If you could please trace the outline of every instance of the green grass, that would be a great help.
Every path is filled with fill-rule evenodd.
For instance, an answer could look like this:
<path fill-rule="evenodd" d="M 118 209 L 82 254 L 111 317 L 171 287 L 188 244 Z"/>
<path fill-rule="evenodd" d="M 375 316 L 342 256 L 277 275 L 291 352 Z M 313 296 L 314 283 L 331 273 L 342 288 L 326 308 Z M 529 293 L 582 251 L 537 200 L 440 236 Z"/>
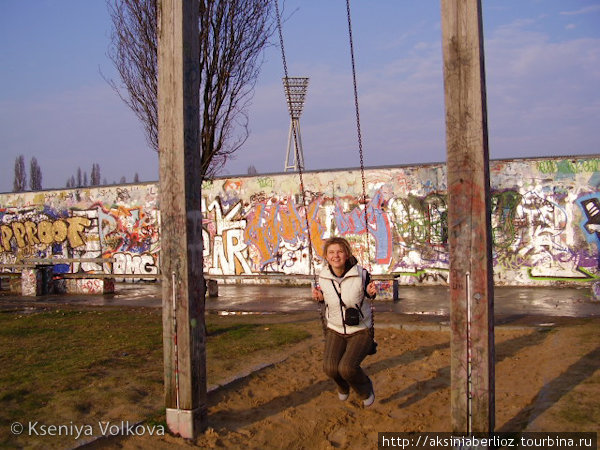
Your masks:
<path fill-rule="evenodd" d="M 5 432 L 13 421 L 43 420 L 47 423 L 87 423 L 91 420 L 115 418 L 107 415 L 122 414 L 124 419 L 134 419 L 126 415 L 129 409 L 136 410 L 141 419 L 155 416 L 164 405 L 162 397 L 163 387 L 162 325 L 161 310 L 148 308 L 130 309 L 119 308 L 89 309 L 80 308 L 33 312 L 29 314 L 0 312 L 0 431 L 0 446 L 21 446 L 28 442 L 24 436 L 15 437 Z M 215 378 L 235 375 L 224 371 L 240 369 L 240 362 L 259 352 L 268 352 L 300 341 L 310 336 L 302 324 L 284 323 L 247 323 L 252 321 L 264 322 L 264 318 L 207 316 L 207 368 L 213 368 L 208 377 L 209 385 L 219 381 Z M 56 439 L 42 446 L 65 445 Z M 222 360 L 232 364 L 223 366 Z"/>
<path fill-rule="evenodd" d="M 61 395 L 68 395 L 92 384 L 95 378 L 108 376 L 108 368 L 118 371 L 135 367 L 138 362 L 162 357 L 160 326 L 160 316 L 153 311 L 145 310 L 135 313 L 116 310 L 96 311 L 55 311 L 23 315 L 11 313 L 0 313 L 0 364 L 3 369 L 0 374 L 0 426 L 8 424 L 17 418 L 35 417 L 36 412 L 43 408 L 52 400 Z M 85 403 L 75 402 L 75 408 L 82 412 L 87 409 Z"/>
<path fill-rule="evenodd" d="M 246 354 L 269 348 L 292 344 L 307 338 L 311 335 L 302 328 L 288 324 L 238 324 L 231 326 L 208 326 L 208 338 L 207 355 L 219 358 L 233 358 L 240 357 Z"/>

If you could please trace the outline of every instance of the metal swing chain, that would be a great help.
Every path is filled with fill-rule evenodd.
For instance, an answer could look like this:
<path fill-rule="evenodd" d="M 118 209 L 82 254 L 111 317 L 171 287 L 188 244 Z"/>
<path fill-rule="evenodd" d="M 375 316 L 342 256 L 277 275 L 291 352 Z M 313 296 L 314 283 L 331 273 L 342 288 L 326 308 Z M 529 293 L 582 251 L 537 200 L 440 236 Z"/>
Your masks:
<path fill-rule="evenodd" d="M 304 208 L 308 242 L 309 274 L 312 274 L 314 286 L 318 284 L 316 272 L 312 255 L 312 241 L 308 216 L 309 212 L 306 202 L 306 196 L 303 178 L 303 168 L 300 159 L 297 132 L 293 117 L 291 96 L 289 86 L 288 68 L 285 53 L 280 13 L 278 4 L 280 0 L 275 0 L 275 5 L 280 45 L 285 77 L 285 83 L 286 99 L 288 103 L 288 108 L 290 115 L 294 140 L 296 162 L 298 166 L 298 170 L 302 195 L 302 200 Z M 324 332 L 326 327 L 323 309 L 320 304 L 318 308 L 321 320 Z"/>
<path fill-rule="evenodd" d="M 362 185 L 362 202 L 364 206 L 363 210 L 365 223 L 365 233 L 367 244 L 367 259 L 366 263 L 370 265 L 370 242 L 368 228 L 367 206 L 366 185 L 364 170 L 364 162 L 363 155 L 362 138 L 360 122 L 358 95 L 355 64 L 352 30 L 350 6 L 350 0 L 346 0 L 347 17 L 352 70 L 354 94 L 358 143 L 359 148 L 360 166 Z M 374 340 L 374 328 L 375 324 L 374 313 L 374 306 L 371 300 L 370 305 L 372 321 L 371 335 Z"/>

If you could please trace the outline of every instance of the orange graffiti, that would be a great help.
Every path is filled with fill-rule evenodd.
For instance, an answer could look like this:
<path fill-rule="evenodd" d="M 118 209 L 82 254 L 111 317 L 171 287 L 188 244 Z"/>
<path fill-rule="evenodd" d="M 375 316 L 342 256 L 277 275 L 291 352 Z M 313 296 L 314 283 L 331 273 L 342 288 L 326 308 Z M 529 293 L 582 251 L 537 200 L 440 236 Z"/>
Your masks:
<path fill-rule="evenodd" d="M 268 206 L 263 203 L 257 203 L 247 218 L 247 226 L 244 232 L 244 238 L 246 243 L 254 245 L 258 251 L 262 262 L 267 263 L 276 259 L 279 253 L 279 247 L 284 242 L 296 245 L 307 238 L 306 225 L 305 219 L 301 216 L 292 200 L 277 202 Z M 316 253 L 320 256 L 323 250 L 323 242 L 322 237 L 323 227 L 319 222 L 317 216 L 320 200 L 311 202 L 308 209 L 311 244 Z"/>

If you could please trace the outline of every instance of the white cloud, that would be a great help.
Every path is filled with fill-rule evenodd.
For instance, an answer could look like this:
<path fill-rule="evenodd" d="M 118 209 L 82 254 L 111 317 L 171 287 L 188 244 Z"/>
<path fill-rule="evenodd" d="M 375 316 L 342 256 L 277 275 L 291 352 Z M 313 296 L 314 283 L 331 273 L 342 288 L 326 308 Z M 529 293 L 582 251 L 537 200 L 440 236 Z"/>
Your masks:
<path fill-rule="evenodd" d="M 531 20 L 520 20 L 490 31 L 485 42 L 488 121 L 491 158 L 503 158 L 598 153 L 600 104 L 600 39 L 576 39 L 557 41 L 548 35 L 531 29 L 536 23 Z M 358 69 L 360 114 L 366 165 L 378 165 L 437 162 L 445 160 L 444 94 L 440 42 L 420 40 L 408 53 L 390 52 L 391 59 L 383 65 Z M 304 67 L 311 77 L 305 112 L 301 120 L 305 157 L 308 169 L 352 167 L 358 166 L 356 127 L 351 79 L 351 74 L 338 68 L 322 65 L 318 67 Z M 276 117 L 274 103 L 283 103 L 283 93 L 280 87 L 266 95 L 257 91 L 255 98 L 260 106 L 261 118 L 269 110 L 280 129 L 266 128 L 250 138 L 249 147 L 238 154 L 241 171 L 260 157 L 260 164 L 255 164 L 259 172 L 280 171 L 283 166 L 289 119 Z M 268 157 L 258 155 L 269 148 Z"/>
<path fill-rule="evenodd" d="M 486 43 L 486 63 L 491 157 L 507 157 L 582 154 L 597 153 L 600 140 L 600 132 L 595 124 L 600 116 L 600 94 L 597 88 L 600 84 L 600 39 L 577 39 L 554 42 L 546 34 L 527 31 L 519 24 L 496 31 Z"/>
<path fill-rule="evenodd" d="M 588 14 L 598 12 L 600 11 L 600 5 L 594 5 L 586 7 L 585 7 L 578 10 L 570 11 L 563 11 L 559 13 L 562 15 L 577 15 Z"/>
<path fill-rule="evenodd" d="M 486 29 L 485 44 L 488 120 L 491 157 L 501 158 L 598 153 L 600 104 L 600 38 L 561 39 L 554 33 L 540 31 L 548 21 L 536 19 L 522 18 L 498 27 Z M 436 162 L 445 160 L 444 92 L 439 34 L 428 38 L 404 29 L 403 34 L 396 40 L 385 41 L 387 56 L 380 65 L 358 66 L 359 97 L 365 160 L 369 165 Z M 305 111 L 301 121 L 305 155 L 308 169 L 352 167 L 357 165 L 357 142 L 351 76 L 346 67 L 336 67 L 333 63 L 301 67 L 311 78 Z M 270 120 L 281 129 L 263 127 L 249 139 L 249 147 L 238 154 L 240 162 L 246 158 L 261 158 L 262 167 L 256 166 L 259 171 L 279 171 L 283 165 L 289 118 Z M 272 102 L 283 103 L 282 89 L 278 88 L 263 100 L 258 90 L 255 99 L 261 105 L 261 122 L 267 111 L 276 116 Z M 255 150 L 272 149 L 266 159 Z M 578 11 L 592 13 L 595 8 Z"/>
<path fill-rule="evenodd" d="M 443 84 L 440 43 L 419 42 L 407 56 L 397 52 L 396 57 L 384 65 L 361 68 L 357 74 L 362 138 L 366 164 L 371 165 L 382 165 L 441 160 L 445 159 L 443 111 Z M 300 121 L 307 169 L 350 167 L 359 165 L 357 129 L 351 72 L 323 64 L 295 72 L 311 74 L 304 113 Z M 280 171 L 284 161 L 289 121 L 285 107 L 282 87 L 258 86 L 250 120 L 257 121 L 247 145 L 226 168 L 233 173 L 244 173 L 249 164 L 254 164 L 260 172 Z M 276 126 L 277 130 L 259 125 L 271 114 L 270 126 Z M 270 158 L 264 158 L 260 153 L 271 147 Z"/>

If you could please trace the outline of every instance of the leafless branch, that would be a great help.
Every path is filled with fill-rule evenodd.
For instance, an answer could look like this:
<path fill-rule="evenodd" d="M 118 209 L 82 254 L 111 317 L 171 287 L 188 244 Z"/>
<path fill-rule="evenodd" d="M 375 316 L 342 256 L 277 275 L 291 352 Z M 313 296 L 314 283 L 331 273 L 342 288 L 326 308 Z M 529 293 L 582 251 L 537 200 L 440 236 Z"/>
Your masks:
<path fill-rule="evenodd" d="M 200 115 L 201 173 L 208 178 L 216 175 L 226 162 L 246 141 L 249 135 L 247 110 L 251 102 L 256 82 L 263 60 L 263 52 L 273 31 L 272 0 L 199 0 L 200 84 Z M 108 55 L 119 73 L 122 85 L 112 80 L 106 80 L 143 123 L 148 144 L 158 152 L 157 81 L 157 0 L 106 0 L 114 27 Z"/>

